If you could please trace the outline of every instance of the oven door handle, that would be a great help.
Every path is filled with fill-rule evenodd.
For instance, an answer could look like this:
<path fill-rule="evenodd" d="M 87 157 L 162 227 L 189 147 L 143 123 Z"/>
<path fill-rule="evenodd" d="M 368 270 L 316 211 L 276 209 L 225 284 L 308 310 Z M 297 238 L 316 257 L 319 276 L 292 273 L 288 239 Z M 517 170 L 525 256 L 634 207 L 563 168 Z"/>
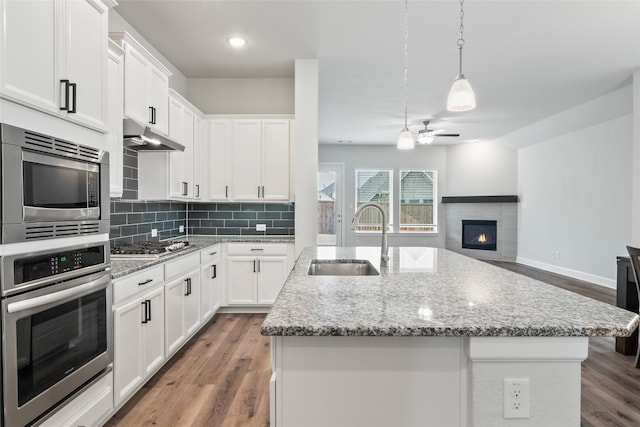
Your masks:
<path fill-rule="evenodd" d="M 105 276 L 90 282 L 67 289 L 49 294 L 31 298 L 26 300 L 11 303 L 7 305 L 7 312 L 11 314 L 32 309 L 43 306 L 63 300 L 87 294 L 94 290 L 98 290 L 105 287 L 111 280 L 109 275 L 105 275 Z"/>

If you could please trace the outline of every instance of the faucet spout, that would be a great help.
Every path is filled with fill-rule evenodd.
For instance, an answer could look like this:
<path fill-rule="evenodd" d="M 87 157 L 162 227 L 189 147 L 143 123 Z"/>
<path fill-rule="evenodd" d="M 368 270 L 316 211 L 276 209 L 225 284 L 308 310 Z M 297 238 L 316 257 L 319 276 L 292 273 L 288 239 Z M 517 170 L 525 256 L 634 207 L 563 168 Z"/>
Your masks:
<path fill-rule="evenodd" d="M 375 208 L 381 212 L 382 218 L 382 231 L 381 252 L 381 256 L 380 267 L 387 267 L 389 262 L 387 234 L 387 228 L 388 224 L 385 211 L 380 204 L 374 203 L 366 203 L 359 206 L 354 215 L 352 222 L 352 229 L 355 231 L 359 223 L 360 217 L 363 211 L 367 208 L 371 207 Z"/>

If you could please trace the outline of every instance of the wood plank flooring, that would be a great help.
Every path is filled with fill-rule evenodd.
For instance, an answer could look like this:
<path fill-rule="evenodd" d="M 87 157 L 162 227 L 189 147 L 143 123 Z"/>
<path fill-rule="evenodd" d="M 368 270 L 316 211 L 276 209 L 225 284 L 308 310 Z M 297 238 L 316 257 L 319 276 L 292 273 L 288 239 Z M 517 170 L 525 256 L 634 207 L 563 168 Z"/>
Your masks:
<path fill-rule="evenodd" d="M 193 426 L 198 427 L 269 426 L 269 399 L 268 382 L 270 377 L 269 338 L 260 336 L 259 329 L 265 314 L 219 314 L 148 382 L 105 426 L 111 427 L 148 426 Z M 640 427 L 640 369 L 633 368 L 634 356 L 625 356 L 615 352 L 615 338 L 591 338 L 589 348 L 589 356 L 582 366 L 582 427 Z M 615 303 L 615 291 L 595 285 L 514 263 L 492 262 L 493 264 L 578 293 L 610 303 Z"/>

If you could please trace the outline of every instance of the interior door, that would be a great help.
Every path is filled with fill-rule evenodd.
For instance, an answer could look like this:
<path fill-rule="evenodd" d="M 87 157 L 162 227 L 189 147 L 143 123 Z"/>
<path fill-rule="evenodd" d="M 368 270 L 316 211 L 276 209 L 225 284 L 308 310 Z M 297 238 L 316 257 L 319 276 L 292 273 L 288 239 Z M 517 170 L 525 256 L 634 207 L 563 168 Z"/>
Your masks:
<path fill-rule="evenodd" d="M 318 170 L 318 231 L 317 242 L 319 246 L 342 246 L 343 224 L 343 190 L 342 186 L 343 178 L 343 164 L 338 164 L 320 163 Z"/>

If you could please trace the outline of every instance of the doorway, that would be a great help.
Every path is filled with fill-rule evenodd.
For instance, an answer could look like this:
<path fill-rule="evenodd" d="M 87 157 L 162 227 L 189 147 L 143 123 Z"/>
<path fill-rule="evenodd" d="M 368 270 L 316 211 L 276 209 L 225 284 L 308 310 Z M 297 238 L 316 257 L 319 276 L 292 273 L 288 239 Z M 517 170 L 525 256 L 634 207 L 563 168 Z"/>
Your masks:
<path fill-rule="evenodd" d="M 317 242 L 318 246 L 342 246 L 343 224 L 342 222 L 343 214 L 342 208 L 343 204 L 343 190 L 342 186 L 343 178 L 343 165 L 334 163 L 319 163 L 318 172 L 318 216 L 318 231 Z"/>

